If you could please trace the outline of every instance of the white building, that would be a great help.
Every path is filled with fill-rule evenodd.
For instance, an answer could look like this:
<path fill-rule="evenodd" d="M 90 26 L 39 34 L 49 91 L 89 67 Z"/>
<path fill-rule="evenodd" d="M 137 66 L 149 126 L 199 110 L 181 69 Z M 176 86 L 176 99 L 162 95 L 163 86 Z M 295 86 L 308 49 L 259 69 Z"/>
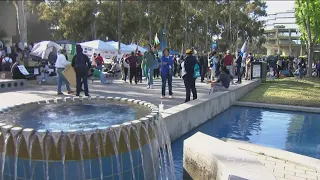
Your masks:
<path fill-rule="evenodd" d="M 288 56 L 286 55 L 300 56 L 304 54 L 306 50 L 304 44 L 301 44 L 300 38 L 299 27 L 296 23 L 295 14 L 294 10 L 290 10 L 273 14 L 269 14 L 266 20 L 265 27 L 265 34 L 267 39 L 264 45 L 267 49 L 267 55 L 274 55 L 278 53 L 282 55 Z"/>

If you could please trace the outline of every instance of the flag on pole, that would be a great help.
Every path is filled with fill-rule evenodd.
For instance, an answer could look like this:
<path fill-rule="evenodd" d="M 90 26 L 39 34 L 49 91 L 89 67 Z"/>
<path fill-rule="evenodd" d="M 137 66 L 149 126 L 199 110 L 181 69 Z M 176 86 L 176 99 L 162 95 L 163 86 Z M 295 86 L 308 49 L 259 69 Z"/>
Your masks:
<path fill-rule="evenodd" d="M 244 43 L 240 51 L 241 56 L 243 57 L 246 52 L 247 45 L 248 39 L 249 38 L 247 38 Z"/>
<path fill-rule="evenodd" d="M 138 46 L 137 44 L 135 52 L 138 53 Z"/>
<path fill-rule="evenodd" d="M 160 44 L 159 37 L 158 39 L 157 32 L 154 39 L 154 45 L 156 49 L 158 49 Z"/>

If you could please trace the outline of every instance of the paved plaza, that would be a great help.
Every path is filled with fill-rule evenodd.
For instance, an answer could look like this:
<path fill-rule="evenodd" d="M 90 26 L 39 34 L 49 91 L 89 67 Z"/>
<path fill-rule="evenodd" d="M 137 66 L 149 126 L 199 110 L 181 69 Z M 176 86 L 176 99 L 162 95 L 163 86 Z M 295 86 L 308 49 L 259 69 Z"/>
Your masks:
<path fill-rule="evenodd" d="M 137 85 L 131 85 L 128 83 L 124 83 L 120 80 L 116 80 L 113 84 L 109 84 L 105 85 L 100 83 L 98 80 L 93 83 L 89 82 L 89 90 L 91 96 L 104 96 L 123 97 L 137 99 L 147 101 L 157 105 L 163 102 L 165 109 L 172 107 L 179 104 L 183 103 L 185 99 L 185 89 L 184 84 L 182 79 L 178 78 L 173 78 L 173 99 L 165 98 L 167 99 L 161 99 L 161 79 L 154 80 L 154 89 L 146 89 L 147 85 L 145 80 Z M 0 93 L 0 108 L 17 104 L 25 103 L 29 102 L 62 97 L 57 95 L 57 86 L 51 85 L 35 85 L 32 82 L 27 88 L 20 90 L 5 92 Z M 197 91 L 199 97 L 207 96 L 210 89 L 210 84 L 202 83 L 198 80 L 196 84 Z M 230 88 L 234 88 L 240 85 L 231 85 Z M 244 81 L 243 84 L 249 83 Z M 67 90 L 63 87 L 64 92 Z M 168 89 L 166 93 L 168 97 Z"/>

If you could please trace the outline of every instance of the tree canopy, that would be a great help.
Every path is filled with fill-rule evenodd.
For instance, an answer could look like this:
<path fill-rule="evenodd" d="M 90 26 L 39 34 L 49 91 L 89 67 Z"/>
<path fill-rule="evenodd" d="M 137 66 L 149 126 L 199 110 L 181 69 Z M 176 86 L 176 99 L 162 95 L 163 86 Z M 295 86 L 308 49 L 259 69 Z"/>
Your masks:
<path fill-rule="evenodd" d="M 320 6 L 320 1 L 306 0 L 296 0 L 295 3 L 295 9 L 296 21 L 302 34 L 302 40 L 307 42 L 308 56 L 308 68 L 307 75 L 311 77 L 312 69 L 313 57 L 314 49 L 314 45 L 320 41 L 319 32 L 319 26 L 320 10 L 319 12 Z"/>
<path fill-rule="evenodd" d="M 152 40 L 156 33 L 161 36 L 165 28 L 165 34 L 163 38 L 167 43 L 168 46 L 174 49 L 181 49 L 183 45 L 187 47 L 196 47 L 202 49 L 211 48 L 212 37 L 219 35 L 223 38 L 219 39 L 220 48 L 230 48 L 235 51 L 240 47 L 247 36 L 252 41 L 260 42 L 263 32 L 263 23 L 259 17 L 266 16 L 266 4 L 260 0 L 251 1 L 247 0 L 232 1 L 228 0 L 210 1 L 150 1 L 122 1 L 121 38 L 121 42 L 128 43 L 136 43 L 143 45 L 148 44 L 151 34 Z M 51 31 L 54 39 L 66 39 L 77 42 L 87 40 L 91 40 L 95 37 L 102 40 L 108 39 L 117 41 L 118 5 L 118 1 L 87 1 L 75 0 L 71 1 L 61 0 L 57 1 L 49 0 L 36 5 L 37 10 L 41 20 L 46 21 L 51 27 Z M 218 28 L 217 24 L 221 25 Z"/>

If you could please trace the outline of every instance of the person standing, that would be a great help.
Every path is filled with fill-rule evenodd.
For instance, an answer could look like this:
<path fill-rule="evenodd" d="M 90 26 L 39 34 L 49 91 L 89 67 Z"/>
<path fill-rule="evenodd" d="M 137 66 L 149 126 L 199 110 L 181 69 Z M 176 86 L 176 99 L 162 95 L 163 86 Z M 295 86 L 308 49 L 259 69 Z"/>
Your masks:
<path fill-rule="evenodd" d="M 228 69 L 229 71 L 231 76 L 234 77 L 233 74 L 233 57 L 230 52 L 229 50 L 228 50 L 225 57 L 224 56 L 224 60 L 223 63 L 227 70 Z M 230 83 L 234 84 L 233 81 Z"/>
<path fill-rule="evenodd" d="M 304 70 L 306 67 L 306 63 L 304 59 L 305 58 L 300 58 L 298 64 L 299 78 L 302 79 L 304 75 Z"/>
<path fill-rule="evenodd" d="M 132 52 L 130 57 L 127 58 L 127 60 L 129 64 L 130 69 L 130 73 L 129 78 L 130 84 L 132 84 L 132 80 L 134 76 L 135 82 L 136 85 L 138 81 L 137 76 L 137 70 L 138 60 L 137 56 L 135 56 L 134 52 Z"/>
<path fill-rule="evenodd" d="M 158 54 L 156 54 L 156 59 L 158 62 L 158 64 L 154 70 L 154 79 L 158 79 L 160 74 L 160 63 L 161 61 Z"/>
<path fill-rule="evenodd" d="M 187 58 L 186 56 L 185 60 L 182 65 L 182 71 L 184 71 L 183 79 L 184 81 L 186 92 L 186 97 L 185 102 L 191 101 L 190 100 L 190 96 L 192 91 L 193 96 L 193 100 L 197 99 L 197 91 L 195 85 L 196 78 L 194 76 L 195 71 L 194 68 L 197 63 L 197 60 L 194 55 L 193 57 L 193 52 L 191 49 L 187 49 L 186 52 Z"/>
<path fill-rule="evenodd" d="M 66 86 L 68 93 L 69 94 L 73 93 L 73 91 L 71 91 L 70 85 L 69 83 L 64 76 L 62 72 L 63 72 L 63 70 L 71 64 L 66 58 L 66 50 L 63 49 L 58 51 L 59 55 L 58 53 L 57 59 L 55 63 L 56 72 L 58 77 L 57 80 L 57 84 L 58 88 L 57 93 L 59 95 L 63 95 L 62 90 L 61 92 L 62 83 L 64 82 Z"/>
<path fill-rule="evenodd" d="M 127 60 L 128 56 L 127 54 L 123 59 L 122 57 L 123 72 L 123 79 L 124 83 L 128 82 L 126 81 L 128 76 L 129 69 L 130 67 Z"/>
<path fill-rule="evenodd" d="M 320 60 L 317 60 L 317 62 L 315 66 L 316 71 L 317 73 L 317 77 L 320 78 Z"/>
<path fill-rule="evenodd" d="M 75 71 L 76 75 L 76 96 L 78 96 L 80 95 L 82 83 L 84 84 L 84 90 L 85 96 L 89 96 L 88 82 L 87 80 L 88 76 L 88 72 L 91 67 L 91 65 L 88 57 L 84 54 L 83 55 L 83 50 L 81 46 L 82 45 L 77 44 L 76 47 L 76 55 L 73 57 L 72 62 L 71 64 Z"/>
<path fill-rule="evenodd" d="M 138 63 L 138 69 L 137 67 L 138 75 L 138 80 L 141 84 L 142 82 L 142 75 L 143 77 L 142 68 L 142 64 L 143 56 L 139 50 L 137 54 L 139 62 Z"/>
<path fill-rule="evenodd" d="M 215 78 L 215 75 L 217 63 L 216 53 L 215 51 L 213 52 L 212 53 L 210 60 L 210 68 L 211 74 L 210 72 L 211 76 L 210 79 L 212 82 Z"/>
<path fill-rule="evenodd" d="M 157 61 L 154 53 L 155 51 L 154 47 L 150 44 L 148 46 L 148 52 L 147 50 L 144 54 L 143 66 L 144 64 L 146 68 L 146 72 L 147 80 L 148 84 L 147 89 L 153 89 L 153 71 L 158 65 L 158 61 Z"/>
<path fill-rule="evenodd" d="M 237 69 L 237 74 L 238 78 L 237 83 L 240 83 L 238 84 L 242 83 L 242 72 L 243 74 L 242 69 L 242 57 L 240 52 L 238 52 L 238 57 L 236 61 Z"/>
<path fill-rule="evenodd" d="M 161 59 L 161 70 L 162 88 L 162 94 L 161 99 L 165 98 L 165 94 L 166 86 L 167 81 L 168 81 L 169 97 L 170 98 L 172 98 L 173 93 L 172 92 L 172 85 L 173 67 L 173 57 L 171 56 L 169 56 L 169 48 L 168 50 L 167 48 L 163 50 L 163 55 Z"/>
<path fill-rule="evenodd" d="M 96 56 L 94 60 L 96 64 L 96 69 L 100 70 L 98 71 L 103 71 L 103 67 L 104 61 L 102 57 L 102 55 L 101 57 L 99 53 L 97 57 Z"/>
<path fill-rule="evenodd" d="M 208 58 L 206 54 L 206 52 L 204 52 L 200 59 L 201 76 L 201 80 L 202 84 L 204 82 L 204 78 L 207 72 L 208 68 Z"/>

